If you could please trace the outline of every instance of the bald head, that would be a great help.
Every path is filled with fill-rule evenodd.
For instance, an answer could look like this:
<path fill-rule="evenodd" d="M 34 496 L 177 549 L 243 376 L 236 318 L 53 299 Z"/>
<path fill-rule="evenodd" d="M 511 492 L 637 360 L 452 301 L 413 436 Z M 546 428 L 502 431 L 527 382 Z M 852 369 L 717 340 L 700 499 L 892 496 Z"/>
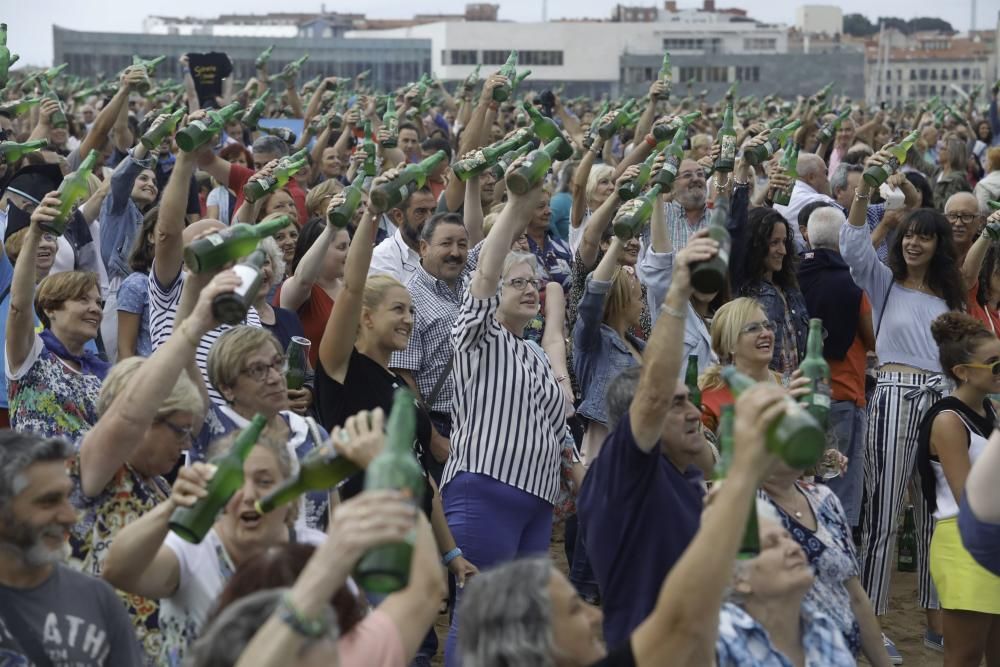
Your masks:
<path fill-rule="evenodd" d="M 979 214 L 978 201 L 973 193 L 967 192 L 959 192 L 950 196 L 945 204 L 944 211 L 946 214 L 950 212 L 973 212 Z"/>
<path fill-rule="evenodd" d="M 960 255 L 964 256 L 978 235 L 982 224 L 982 217 L 977 199 L 972 193 L 962 192 L 951 195 L 945 204 L 944 213 L 952 230 L 953 240 Z"/>
<path fill-rule="evenodd" d="M 817 192 L 826 195 L 830 195 L 830 186 L 825 161 L 820 157 L 813 153 L 801 153 L 798 158 L 797 167 L 798 175 L 798 179 L 808 184 Z"/>

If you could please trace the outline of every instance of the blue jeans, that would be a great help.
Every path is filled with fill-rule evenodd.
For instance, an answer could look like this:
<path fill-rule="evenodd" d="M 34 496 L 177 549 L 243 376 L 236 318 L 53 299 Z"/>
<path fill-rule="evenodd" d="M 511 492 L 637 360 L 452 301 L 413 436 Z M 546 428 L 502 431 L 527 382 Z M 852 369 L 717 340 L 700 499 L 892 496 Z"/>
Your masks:
<path fill-rule="evenodd" d="M 553 513 L 552 504 L 531 494 L 484 475 L 464 472 L 460 472 L 441 490 L 446 519 L 457 544 L 462 550 L 465 558 L 482 570 L 524 556 L 546 554 L 550 543 Z M 462 590 L 458 590 L 445 650 L 445 667 L 458 667 L 461 663 L 457 648 Z"/>
<path fill-rule="evenodd" d="M 565 551 L 570 568 L 569 579 L 581 597 L 588 602 L 595 603 L 600 599 L 598 586 L 588 558 L 584 542 L 583 531 L 579 528 L 578 516 L 574 514 L 565 521 Z"/>
<path fill-rule="evenodd" d="M 848 467 L 845 473 L 826 482 L 830 489 L 836 494 L 842 505 L 850 526 L 854 527 L 858 526 L 863 492 L 865 439 L 867 427 L 867 414 L 865 408 L 859 407 L 852 401 L 832 401 L 829 417 L 828 437 L 840 452 L 848 458 Z"/>

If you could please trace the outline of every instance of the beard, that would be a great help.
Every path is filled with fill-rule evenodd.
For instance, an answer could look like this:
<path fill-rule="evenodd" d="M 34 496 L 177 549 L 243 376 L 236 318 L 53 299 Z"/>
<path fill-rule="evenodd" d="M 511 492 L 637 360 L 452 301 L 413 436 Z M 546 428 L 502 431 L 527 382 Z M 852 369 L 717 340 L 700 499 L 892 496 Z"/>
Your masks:
<path fill-rule="evenodd" d="M 12 553 L 27 567 L 35 568 L 64 562 L 69 557 L 69 545 L 64 539 L 67 527 L 57 523 L 51 523 L 36 527 L 29 524 L 12 521 L 6 531 L 0 538 L 0 549 Z M 43 540 L 47 537 L 54 537 L 60 540 L 60 546 L 54 549 L 47 546 Z"/>

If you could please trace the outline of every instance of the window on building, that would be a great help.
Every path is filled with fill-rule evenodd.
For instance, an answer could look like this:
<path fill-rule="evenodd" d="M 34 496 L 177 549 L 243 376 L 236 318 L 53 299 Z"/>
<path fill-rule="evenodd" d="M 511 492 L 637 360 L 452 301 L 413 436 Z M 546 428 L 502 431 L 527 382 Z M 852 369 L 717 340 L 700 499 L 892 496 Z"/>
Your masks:
<path fill-rule="evenodd" d="M 776 38 L 744 38 L 744 50 L 751 51 L 757 51 L 776 50 Z"/>
<path fill-rule="evenodd" d="M 681 82 L 695 81 L 700 82 L 702 79 L 702 70 L 698 67 L 681 67 L 679 70 Z"/>
<path fill-rule="evenodd" d="M 912 81 L 917 79 L 917 74 L 916 70 L 911 69 L 910 72 L 910 80 Z"/>
<path fill-rule="evenodd" d="M 559 66 L 563 65 L 563 51 L 554 51 L 531 50 L 527 51 L 518 51 L 518 61 L 519 65 L 549 66 Z"/>
<path fill-rule="evenodd" d="M 759 81 L 759 66 L 738 66 L 735 68 L 736 72 L 736 80 L 742 82 L 754 82 Z"/>
<path fill-rule="evenodd" d="M 903 90 L 901 85 L 897 85 L 897 93 L 896 91 L 897 97 L 902 97 L 903 94 L 902 91 Z"/>
<path fill-rule="evenodd" d="M 927 85 L 925 84 L 920 84 L 918 87 L 918 95 L 922 97 L 927 95 Z"/>
<path fill-rule="evenodd" d="M 442 52 L 442 65 L 473 65 L 478 64 L 478 52 L 475 50 L 447 50 Z M 505 56 L 502 62 L 507 60 Z"/>
<path fill-rule="evenodd" d="M 928 79 L 928 70 L 926 69 L 920 69 L 919 72 L 919 76 L 920 80 L 925 81 Z"/>
<path fill-rule="evenodd" d="M 930 95 L 934 95 L 937 94 L 937 89 L 936 85 L 930 85 L 929 92 Z"/>
<path fill-rule="evenodd" d="M 952 79 L 954 80 L 958 80 L 959 76 L 958 72 L 959 72 L 957 68 L 952 69 Z"/>
<path fill-rule="evenodd" d="M 981 71 L 978 67 L 972 71 L 973 77 L 972 75 L 972 79 L 977 81 L 981 79 Z"/>
<path fill-rule="evenodd" d="M 970 69 L 968 68 L 963 68 L 962 71 L 962 78 L 967 79 L 970 77 Z"/>
<path fill-rule="evenodd" d="M 503 50 L 484 50 L 482 53 L 482 64 L 487 65 L 503 65 L 506 61 L 510 52 Z"/>
<path fill-rule="evenodd" d="M 892 72 L 891 70 L 887 70 L 886 73 L 886 81 L 891 80 L 892 76 Z"/>
<path fill-rule="evenodd" d="M 941 72 L 941 80 L 948 80 L 948 70 L 944 68 Z"/>
<path fill-rule="evenodd" d="M 937 70 L 931 68 L 930 73 L 930 79 L 933 80 L 937 80 Z"/>

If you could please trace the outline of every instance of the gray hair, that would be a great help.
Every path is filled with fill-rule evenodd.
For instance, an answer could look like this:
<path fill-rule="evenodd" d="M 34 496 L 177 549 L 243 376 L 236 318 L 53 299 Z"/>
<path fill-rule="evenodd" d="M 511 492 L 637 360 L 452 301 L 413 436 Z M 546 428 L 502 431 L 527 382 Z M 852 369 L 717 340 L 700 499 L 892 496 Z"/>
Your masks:
<path fill-rule="evenodd" d="M 255 154 L 261 153 L 266 154 L 271 154 L 283 157 L 289 155 L 289 148 L 285 141 L 276 136 L 268 135 L 261 135 L 252 143 L 252 152 Z"/>
<path fill-rule="evenodd" d="M 17 495 L 24 491 L 28 484 L 24 476 L 25 471 L 35 463 L 63 461 L 72 456 L 73 448 L 68 442 L 60 438 L 45 438 L 31 433 L 2 430 L 0 434 L 0 510 L 6 510 Z"/>
<path fill-rule="evenodd" d="M 641 366 L 633 366 L 624 370 L 612 379 L 607 388 L 605 399 L 607 411 L 607 424 L 609 431 L 614 429 L 620 420 L 628 411 L 637 390 L 642 368 Z"/>
<path fill-rule="evenodd" d="M 502 667 L 508 665 L 523 667 L 552 667 L 555 650 L 552 631 L 551 604 L 549 586 L 552 573 L 552 564 L 546 558 L 529 558 L 512 561 L 482 573 L 469 580 L 463 593 L 459 610 L 462 626 L 458 639 L 460 656 L 464 667 Z"/>
<path fill-rule="evenodd" d="M 841 162 L 835 169 L 830 180 L 831 192 L 835 194 L 839 191 L 846 189 L 848 186 L 848 177 L 850 173 L 862 173 L 864 168 L 860 165 L 849 164 L 845 162 Z"/>
<path fill-rule="evenodd" d="M 268 258 L 272 268 L 273 282 L 279 282 L 279 279 L 285 275 L 285 264 L 282 253 L 273 237 L 267 237 L 259 243 L 258 248 L 264 251 Z"/>
<path fill-rule="evenodd" d="M 285 588 L 277 588 L 258 591 L 241 598 L 225 608 L 203 631 L 199 639 L 192 644 L 183 663 L 184 667 L 231 667 L 236 665 L 245 649 L 259 629 L 265 624 L 279 606 L 281 598 L 289 589 Z M 337 640 L 337 627 L 334 619 L 329 639 Z M 313 641 L 307 641 L 300 650 L 298 657 L 308 650 Z"/>
<path fill-rule="evenodd" d="M 958 138 L 949 138 L 946 143 L 946 147 L 949 153 L 949 167 L 953 170 L 963 174 L 966 168 L 966 162 L 968 158 L 968 152 L 966 143 Z"/>
<path fill-rule="evenodd" d="M 435 214 L 426 220 L 421 230 L 420 236 L 420 240 L 430 244 L 437 227 L 441 224 L 450 224 L 460 226 L 465 228 L 464 217 L 458 213 L 446 212 Z"/>
<path fill-rule="evenodd" d="M 842 211 L 838 208 L 830 206 L 823 206 L 813 211 L 809 217 L 807 225 L 809 242 L 812 247 L 839 251 L 839 237 L 840 231 L 846 219 Z"/>
<path fill-rule="evenodd" d="M 799 180 L 804 180 L 822 172 L 826 172 L 826 165 L 824 160 L 819 156 L 813 153 L 801 153 L 798 159 L 798 174 Z"/>
<path fill-rule="evenodd" d="M 522 263 L 528 264 L 535 275 L 538 275 L 538 269 L 537 260 L 534 254 L 520 251 L 511 251 L 505 258 L 502 269 L 501 278 L 506 277 L 510 270 L 515 266 Z"/>

